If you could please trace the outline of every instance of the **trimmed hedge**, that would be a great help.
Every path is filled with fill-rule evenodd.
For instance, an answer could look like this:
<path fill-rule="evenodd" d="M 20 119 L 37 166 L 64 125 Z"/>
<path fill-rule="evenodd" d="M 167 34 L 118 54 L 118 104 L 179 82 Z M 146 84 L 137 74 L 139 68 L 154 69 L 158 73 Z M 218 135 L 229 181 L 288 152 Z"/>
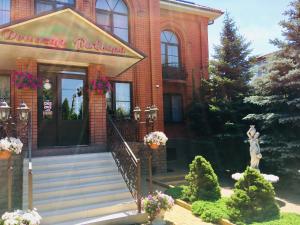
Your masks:
<path fill-rule="evenodd" d="M 270 220 L 279 218 L 280 212 L 279 207 L 275 200 L 275 194 L 274 189 L 271 183 L 265 180 L 261 174 L 256 170 L 248 167 L 244 173 L 244 175 L 235 185 L 234 193 L 232 195 L 229 199 L 227 203 L 229 218 L 231 221 L 237 224 L 249 224 L 253 222 L 258 222 Z"/>
<path fill-rule="evenodd" d="M 200 216 L 201 219 L 206 222 L 217 223 L 218 223 L 220 219 L 227 219 L 228 217 L 226 205 L 227 198 L 223 198 L 219 200 L 214 202 L 208 201 L 197 201 L 192 204 L 192 211 L 194 215 Z"/>
<path fill-rule="evenodd" d="M 191 203 L 198 200 L 209 200 L 213 201 L 217 200 L 221 198 L 221 193 L 217 175 L 215 173 L 211 165 L 204 157 L 200 156 L 196 156 L 192 163 L 188 166 L 190 170 L 189 173 L 185 178 L 188 183 L 187 188 L 184 188 L 183 192 L 184 198 L 188 198 Z"/>

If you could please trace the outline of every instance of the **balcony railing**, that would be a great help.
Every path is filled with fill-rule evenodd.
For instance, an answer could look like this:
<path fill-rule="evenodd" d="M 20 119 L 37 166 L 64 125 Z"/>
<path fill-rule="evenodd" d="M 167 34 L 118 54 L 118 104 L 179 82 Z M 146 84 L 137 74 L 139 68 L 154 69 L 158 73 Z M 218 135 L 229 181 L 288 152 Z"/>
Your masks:
<path fill-rule="evenodd" d="M 178 67 L 167 65 L 163 65 L 162 68 L 163 79 L 176 80 L 186 80 L 187 76 L 187 73 L 184 66 Z"/>

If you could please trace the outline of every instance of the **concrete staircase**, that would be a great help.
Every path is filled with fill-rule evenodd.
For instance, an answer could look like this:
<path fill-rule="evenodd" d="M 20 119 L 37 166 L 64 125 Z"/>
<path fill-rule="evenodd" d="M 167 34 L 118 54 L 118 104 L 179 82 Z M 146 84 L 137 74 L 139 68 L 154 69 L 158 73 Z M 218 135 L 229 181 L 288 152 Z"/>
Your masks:
<path fill-rule="evenodd" d="M 146 214 L 137 214 L 137 206 L 128 189 L 121 175 L 118 171 L 117 167 L 111 153 L 94 153 L 90 154 L 70 155 L 33 158 L 33 205 L 43 217 L 42 224 L 45 225 L 80 225 L 90 224 L 97 225 L 115 225 L 138 224 L 143 223 L 148 220 Z M 27 158 L 24 162 L 23 189 L 23 209 L 28 209 L 28 180 L 27 178 L 28 164 Z"/>

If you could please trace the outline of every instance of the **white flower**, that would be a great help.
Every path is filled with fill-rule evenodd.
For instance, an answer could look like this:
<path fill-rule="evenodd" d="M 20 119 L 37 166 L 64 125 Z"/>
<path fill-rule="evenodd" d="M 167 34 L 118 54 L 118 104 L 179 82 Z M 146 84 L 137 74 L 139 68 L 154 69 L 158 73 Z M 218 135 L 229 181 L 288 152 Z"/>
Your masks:
<path fill-rule="evenodd" d="M 0 142 L 0 151 L 3 150 L 9 150 L 10 144 L 9 140 L 7 139 L 9 138 L 3 138 L 5 139 L 1 139 Z"/>
<path fill-rule="evenodd" d="M 4 214 L 1 217 L 4 223 L 4 225 L 26 225 L 24 224 L 33 225 L 40 225 L 42 217 L 41 219 L 41 217 L 38 213 L 36 209 L 35 209 L 31 211 L 29 210 L 25 212 L 26 211 L 17 210 L 13 212 L 7 212 Z"/>
<path fill-rule="evenodd" d="M 0 140 L 0 150 L 7 150 L 11 152 L 16 154 L 20 154 L 22 152 L 23 144 L 20 139 L 12 137 L 7 137 L 5 138 Z"/>

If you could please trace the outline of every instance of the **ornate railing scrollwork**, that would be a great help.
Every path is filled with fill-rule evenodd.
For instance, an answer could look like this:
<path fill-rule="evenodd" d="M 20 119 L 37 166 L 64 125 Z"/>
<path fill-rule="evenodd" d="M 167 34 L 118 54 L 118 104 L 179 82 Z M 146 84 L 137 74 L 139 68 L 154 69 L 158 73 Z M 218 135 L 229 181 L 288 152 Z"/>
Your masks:
<path fill-rule="evenodd" d="M 118 129 L 116 125 L 110 117 L 108 117 L 108 135 L 107 142 L 108 148 L 111 152 L 121 174 L 122 174 L 123 178 L 127 185 L 129 190 L 131 193 L 137 204 L 139 214 L 141 211 L 141 167 L 140 160 L 136 157 L 127 143 Z"/>

